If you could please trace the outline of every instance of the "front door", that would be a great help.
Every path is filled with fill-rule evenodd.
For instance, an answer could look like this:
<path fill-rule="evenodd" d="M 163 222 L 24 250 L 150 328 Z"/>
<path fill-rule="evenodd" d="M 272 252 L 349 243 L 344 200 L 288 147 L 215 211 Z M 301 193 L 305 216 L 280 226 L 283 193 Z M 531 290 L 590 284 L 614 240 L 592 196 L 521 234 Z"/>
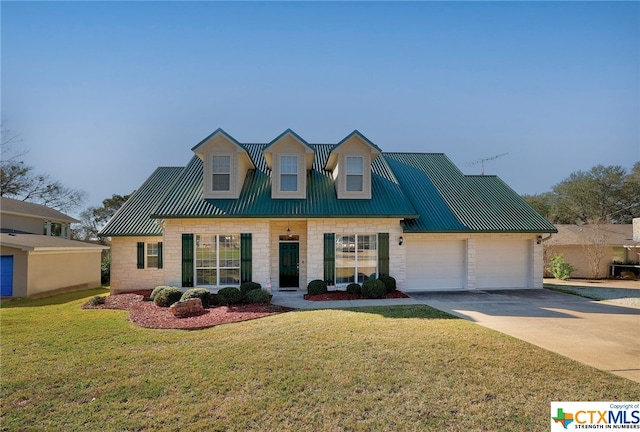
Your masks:
<path fill-rule="evenodd" d="M 288 242 L 280 243 L 279 256 L 279 285 L 280 289 L 295 288 L 299 288 L 299 243 Z"/>

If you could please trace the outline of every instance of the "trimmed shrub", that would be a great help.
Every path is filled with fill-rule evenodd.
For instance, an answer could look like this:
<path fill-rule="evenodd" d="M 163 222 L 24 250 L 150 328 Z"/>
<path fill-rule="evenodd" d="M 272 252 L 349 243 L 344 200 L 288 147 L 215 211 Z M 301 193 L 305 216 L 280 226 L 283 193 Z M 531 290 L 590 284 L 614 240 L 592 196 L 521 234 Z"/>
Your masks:
<path fill-rule="evenodd" d="M 573 266 L 566 262 L 565 261 L 562 255 L 553 255 L 549 260 L 549 266 L 547 270 L 557 279 L 566 280 L 570 278 L 571 274 L 574 270 Z"/>
<path fill-rule="evenodd" d="M 210 304 L 210 298 L 211 294 L 207 289 L 199 288 L 193 288 L 189 289 L 182 294 L 180 301 L 183 301 L 194 298 L 198 298 L 201 300 L 203 308 L 208 308 Z"/>
<path fill-rule="evenodd" d="M 240 303 L 242 300 L 242 293 L 238 288 L 234 287 L 226 287 L 219 290 L 216 297 L 217 303 L 221 305 L 230 305 Z"/>
<path fill-rule="evenodd" d="M 266 290 L 260 289 L 254 289 L 249 291 L 248 291 L 245 297 L 247 302 L 252 303 L 269 303 L 271 295 Z"/>
<path fill-rule="evenodd" d="M 240 285 L 240 290 L 243 296 L 245 296 L 249 291 L 262 289 L 262 288 L 261 284 L 251 281 L 247 281 L 249 282 L 245 282 Z"/>
<path fill-rule="evenodd" d="M 368 298 L 377 299 L 383 298 L 386 294 L 386 289 L 385 285 L 381 280 L 377 279 L 369 279 L 363 283 L 361 293 L 364 297 Z"/>
<path fill-rule="evenodd" d="M 150 295 L 150 300 L 154 302 L 155 298 L 159 292 L 166 288 L 171 288 L 168 286 L 156 286 L 158 287 L 154 288 Z"/>
<path fill-rule="evenodd" d="M 90 299 L 88 303 L 93 306 L 96 306 L 105 304 L 106 300 L 106 298 L 107 297 L 103 296 L 96 295 Z"/>
<path fill-rule="evenodd" d="M 308 294 L 311 295 L 325 294 L 328 292 L 327 288 L 327 284 L 323 281 L 318 279 L 310 281 L 307 288 L 308 290 Z"/>
<path fill-rule="evenodd" d="M 384 275 L 377 278 L 384 283 L 387 293 L 389 293 L 396 290 L 396 286 L 397 287 L 395 278 L 392 277 L 388 275 Z"/>
<path fill-rule="evenodd" d="M 163 307 L 168 307 L 180 300 L 183 294 L 182 290 L 180 288 L 172 287 L 165 287 L 162 289 L 155 295 L 153 302 L 157 305 Z"/>
<path fill-rule="evenodd" d="M 351 284 L 347 285 L 346 290 L 348 293 L 355 294 L 361 294 L 361 288 L 360 284 L 356 283 L 349 283 Z"/>

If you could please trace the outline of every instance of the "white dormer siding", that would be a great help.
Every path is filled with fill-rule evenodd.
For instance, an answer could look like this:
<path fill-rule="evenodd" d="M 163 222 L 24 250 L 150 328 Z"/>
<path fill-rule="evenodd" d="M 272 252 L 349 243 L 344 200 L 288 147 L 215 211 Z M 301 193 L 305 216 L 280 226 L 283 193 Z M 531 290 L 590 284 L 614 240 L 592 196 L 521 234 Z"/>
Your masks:
<path fill-rule="evenodd" d="M 326 169 L 332 172 L 338 199 L 371 199 L 372 195 L 371 186 L 371 165 L 374 159 L 380 154 L 380 150 L 364 136 L 357 131 L 353 132 L 333 148 L 326 165 Z"/>
<path fill-rule="evenodd" d="M 306 192 L 307 186 L 307 173 L 311 170 L 315 153 L 312 147 L 291 130 L 287 130 L 265 147 L 263 152 L 267 166 L 271 169 L 271 179 L 272 183 L 271 194 L 272 199 L 305 199 L 307 196 Z"/>
<path fill-rule="evenodd" d="M 248 171 L 255 167 L 248 153 L 237 141 L 220 129 L 212 134 L 192 149 L 197 156 L 203 161 L 203 199 L 238 199 Z"/>

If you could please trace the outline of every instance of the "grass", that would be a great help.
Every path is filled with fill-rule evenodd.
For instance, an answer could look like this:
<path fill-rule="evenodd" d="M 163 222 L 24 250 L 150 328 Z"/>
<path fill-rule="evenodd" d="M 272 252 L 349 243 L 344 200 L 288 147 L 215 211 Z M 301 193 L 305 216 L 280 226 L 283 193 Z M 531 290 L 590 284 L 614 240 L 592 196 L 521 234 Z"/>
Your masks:
<path fill-rule="evenodd" d="M 0 310 L 1 339 L 2 430 L 199 431 L 271 430 L 330 431 L 429 430 L 470 431 L 549 430 L 550 401 L 591 400 L 633 400 L 640 394 L 640 384 L 589 367 L 515 339 L 421 305 L 295 312 L 198 331 L 150 330 L 129 323 L 126 311 L 80 309 L 81 304 L 106 290 L 92 290 L 45 299 L 5 302 Z"/>
<path fill-rule="evenodd" d="M 545 283 L 543 288 L 546 289 L 562 293 L 574 295 L 586 298 L 592 300 L 597 300 L 595 301 L 603 300 L 603 298 L 593 295 L 587 294 L 583 292 L 579 289 L 573 288 L 570 286 L 559 285 L 555 284 L 551 284 Z M 576 288 L 581 288 L 580 286 Z"/>
<path fill-rule="evenodd" d="M 640 296 L 640 289 L 620 288 L 614 288 L 605 286 L 600 288 L 598 285 L 565 285 L 545 283 L 543 288 L 550 290 L 573 295 L 597 301 L 618 298 L 623 298 L 636 297 Z"/>

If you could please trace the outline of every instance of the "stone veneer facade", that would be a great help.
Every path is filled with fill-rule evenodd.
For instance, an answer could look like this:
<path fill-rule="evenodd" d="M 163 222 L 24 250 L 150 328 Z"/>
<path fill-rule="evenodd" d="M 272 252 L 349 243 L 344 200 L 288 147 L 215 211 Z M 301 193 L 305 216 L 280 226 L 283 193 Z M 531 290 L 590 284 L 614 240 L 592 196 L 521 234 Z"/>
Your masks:
<path fill-rule="evenodd" d="M 117 292 L 153 288 L 159 285 L 181 286 L 182 260 L 182 234 L 231 234 L 252 233 L 252 280 L 266 287 L 269 282 L 272 289 L 278 289 L 279 269 L 279 236 L 289 234 L 299 236 L 300 250 L 300 289 L 305 290 L 308 283 L 314 279 L 322 279 L 324 271 L 324 233 L 347 234 L 366 234 L 389 233 L 389 272 L 397 281 L 398 290 L 416 287 L 407 287 L 406 241 L 419 241 L 424 238 L 446 240 L 464 241 L 466 250 L 466 289 L 476 289 L 476 247 L 478 241 L 491 240 L 519 240 L 528 241 L 530 245 L 530 279 L 529 288 L 542 288 L 543 260 L 543 249 L 535 234 L 417 234 L 403 233 L 399 219 L 375 218 L 366 219 L 332 218 L 304 219 L 230 218 L 203 219 L 168 219 L 163 224 L 164 237 L 115 237 L 112 243 L 112 292 Z M 163 269 L 136 269 L 136 242 L 163 242 Z M 404 239 L 404 245 L 398 245 L 401 235 Z"/>

